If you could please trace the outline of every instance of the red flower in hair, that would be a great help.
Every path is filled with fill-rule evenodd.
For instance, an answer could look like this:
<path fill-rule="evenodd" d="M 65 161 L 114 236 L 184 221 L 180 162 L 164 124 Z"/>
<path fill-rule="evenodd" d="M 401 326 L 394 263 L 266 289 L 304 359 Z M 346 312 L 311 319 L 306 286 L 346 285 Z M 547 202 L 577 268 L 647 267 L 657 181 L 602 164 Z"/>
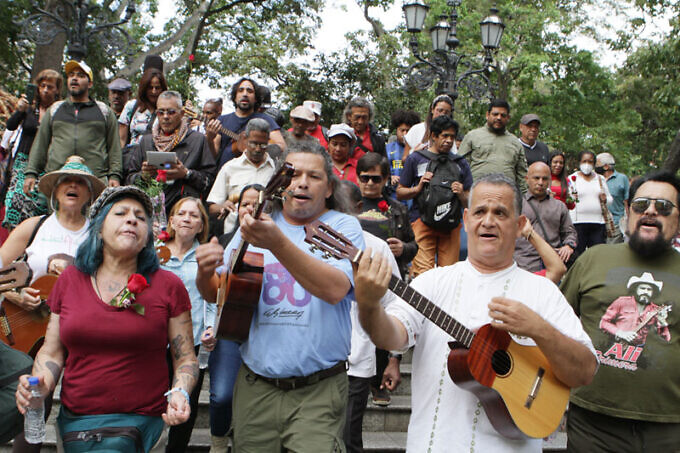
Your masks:
<path fill-rule="evenodd" d="M 575 182 L 576 182 L 577 177 L 576 175 L 572 175 L 571 178 L 572 181 Z"/>
<path fill-rule="evenodd" d="M 379 210 L 383 213 L 386 213 L 389 209 L 389 205 L 385 200 L 381 200 L 378 204 L 378 206 Z"/>
<path fill-rule="evenodd" d="M 167 182 L 167 171 L 165 170 L 158 170 L 157 172 L 156 181 L 159 182 Z"/>

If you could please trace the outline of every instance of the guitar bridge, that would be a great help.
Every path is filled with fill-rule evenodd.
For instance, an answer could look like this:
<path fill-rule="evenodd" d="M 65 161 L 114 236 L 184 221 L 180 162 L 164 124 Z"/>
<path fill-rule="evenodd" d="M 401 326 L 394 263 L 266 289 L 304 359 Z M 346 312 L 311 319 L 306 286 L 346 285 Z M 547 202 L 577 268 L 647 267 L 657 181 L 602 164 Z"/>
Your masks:
<path fill-rule="evenodd" d="M 541 385 L 545 371 L 543 368 L 539 368 L 531 390 L 526 400 L 524 405 L 527 409 L 531 409 L 532 404 L 536 397 Z"/>

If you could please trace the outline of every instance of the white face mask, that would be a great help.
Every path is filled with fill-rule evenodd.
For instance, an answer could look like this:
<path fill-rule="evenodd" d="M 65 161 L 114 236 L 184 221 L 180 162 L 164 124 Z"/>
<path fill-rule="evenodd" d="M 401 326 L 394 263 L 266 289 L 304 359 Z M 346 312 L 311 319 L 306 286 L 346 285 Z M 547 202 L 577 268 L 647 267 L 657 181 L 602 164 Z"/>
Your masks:
<path fill-rule="evenodd" d="M 593 165 L 588 163 L 582 163 L 579 168 L 582 173 L 586 175 L 590 175 L 592 173 L 593 169 Z"/>

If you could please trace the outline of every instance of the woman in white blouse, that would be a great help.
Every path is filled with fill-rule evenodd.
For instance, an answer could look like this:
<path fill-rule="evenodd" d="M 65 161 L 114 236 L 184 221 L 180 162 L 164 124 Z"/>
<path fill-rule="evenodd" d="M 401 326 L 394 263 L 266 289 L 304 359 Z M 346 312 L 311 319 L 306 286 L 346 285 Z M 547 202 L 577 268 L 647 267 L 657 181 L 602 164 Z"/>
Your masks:
<path fill-rule="evenodd" d="M 602 210 L 601 202 L 608 204 L 613 200 L 606 183 L 604 177 L 594 172 L 595 154 L 590 151 L 580 151 L 579 156 L 579 170 L 573 173 L 569 178 L 576 196 L 577 202 L 574 209 L 569 211 L 578 236 L 578 242 L 576 251 L 578 257 L 586 248 L 606 242 L 606 228 Z"/>

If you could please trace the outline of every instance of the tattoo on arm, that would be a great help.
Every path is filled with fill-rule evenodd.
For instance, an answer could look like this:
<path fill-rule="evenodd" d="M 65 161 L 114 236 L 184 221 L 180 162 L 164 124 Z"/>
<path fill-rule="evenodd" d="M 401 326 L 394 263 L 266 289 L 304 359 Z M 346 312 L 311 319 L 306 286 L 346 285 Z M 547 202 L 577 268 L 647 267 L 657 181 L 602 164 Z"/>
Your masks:
<path fill-rule="evenodd" d="M 55 386 L 59 379 L 61 372 L 61 366 L 59 366 L 56 362 L 52 361 L 48 361 L 44 364 L 49 370 L 54 378 Z"/>
<path fill-rule="evenodd" d="M 54 361 L 50 360 L 46 361 L 43 367 L 43 362 L 38 358 L 36 358 L 33 368 L 33 374 L 36 374 L 36 372 L 40 372 L 47 368 L 50 372 L 54 380 L 54 385 L 56 385 L 59 379 L 61 372 L 61 366 Z"/>
<path fill-rule="evenodd" d="M 175 338 L 171 340 L 171 349 L 174 359 L 177 360 L 189 354 L 189 353 L 186 349 L 190 343 L 180 334 L 175 337 Z"/>

